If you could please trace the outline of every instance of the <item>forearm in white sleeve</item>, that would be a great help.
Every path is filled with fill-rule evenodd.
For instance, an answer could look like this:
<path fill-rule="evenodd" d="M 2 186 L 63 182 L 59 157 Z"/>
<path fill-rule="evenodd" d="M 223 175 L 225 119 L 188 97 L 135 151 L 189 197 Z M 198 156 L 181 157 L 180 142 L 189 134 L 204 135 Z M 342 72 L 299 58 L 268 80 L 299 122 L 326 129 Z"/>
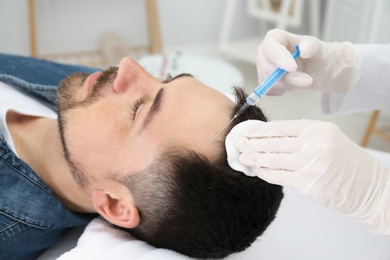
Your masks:
<path fill-rule="evenodd" d="M 361 44 L 356 46 L 360 52 L 362 59 L 362 74 L 358 82 L 353 89 L 345 93 L 323 93 L 321 102 L 323 113 L 329 114 L 347 112 L 353 112 L 365 110 L 390 110 L 390 44 Z"/>

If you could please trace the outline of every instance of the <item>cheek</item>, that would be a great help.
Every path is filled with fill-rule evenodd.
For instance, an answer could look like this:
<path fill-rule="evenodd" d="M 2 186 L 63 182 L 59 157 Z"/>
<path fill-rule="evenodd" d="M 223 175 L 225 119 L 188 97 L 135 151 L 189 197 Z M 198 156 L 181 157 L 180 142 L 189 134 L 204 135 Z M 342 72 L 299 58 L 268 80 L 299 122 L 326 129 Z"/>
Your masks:
<path fill-rule="evenodd" d="M 102 173 L 129 172 L 141 171 L 151 164 L 158 153 L 158 144 L 156 139 L 147 135 L 143 136 L 138 136 L 127 131 L 128 129 L 118 127 L 110 122 L 103 124 L 96 124 L 96 122 L 92 122 L 88 120 L 82 124 L 76 120 L 71 121 L 74 127 L 70 126 L 66 137 L 69 144 L 69 151 L 74 161 L 83 166 L 86 172 L 95 176 Z"/>
<path fill-rule="evenodd" d="M 111 142 L 108 141 L 109 131 L 108 126 L 111 124 L 99 124 L 97 118 L 88 115 L 84 109 L 80 109 L 70 111 L 65 116 L 64 137 L 67 148 L 72 160 L 80 164 L 94 164 L 89 161 L 98 159 L 102 160 L 103 154 L 113 151 L 110 145 L 114 145 L 115 138 L 112 138 Z"/>

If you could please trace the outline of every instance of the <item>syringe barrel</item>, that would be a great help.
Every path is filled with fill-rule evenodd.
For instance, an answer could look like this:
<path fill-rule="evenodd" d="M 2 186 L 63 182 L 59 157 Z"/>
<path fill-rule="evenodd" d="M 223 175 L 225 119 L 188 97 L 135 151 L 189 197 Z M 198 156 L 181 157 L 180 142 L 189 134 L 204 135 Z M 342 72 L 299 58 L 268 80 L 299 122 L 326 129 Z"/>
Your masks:
<path fill-rule="evenodd" d="M 286 72 L 285 70 L 278 68 L 269 76 L 248 96 L 246 100 L 249 105 L 254 106 L 275 84 Z"/>
<path fill-rule="evenodd" d="M 248 96 L 246 100 L 249 105 L 253 106 L 271 89 L 278 81 L 281 77 L 283 77 L 286 72 L 284 69 L 278 68 L 277 68 Z M 297 44 L 296 49 L 296 50 L 292 55 L 293 58 L 296 59 L 299 57 L 300 53 L 299 47 Z"/>
<path fill-rule="evenodd" d="M 263 81 L 253 92 L 254 93 L 258 96 L 259 99 L 263 97 L 277 82 L 286 72 L 286 71 L 280 68 L 277 68 L 274 72 Z"/>

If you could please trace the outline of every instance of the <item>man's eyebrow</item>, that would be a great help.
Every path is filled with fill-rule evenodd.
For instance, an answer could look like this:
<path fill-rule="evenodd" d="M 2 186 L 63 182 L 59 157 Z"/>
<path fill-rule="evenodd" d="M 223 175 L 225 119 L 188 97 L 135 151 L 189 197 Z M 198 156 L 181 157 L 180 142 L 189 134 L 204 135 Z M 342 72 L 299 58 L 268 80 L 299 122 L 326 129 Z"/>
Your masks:
<path fill-rule="evenodd" d="M 167 83 L 182 77 L 195 77 L 191 74 L 189 73 L 183 73 L 179 74 L 171 78 L 164 80 L 164 83 Z"/>
<path fill-rule="evenodd" d="M 154 116 L 160 109 L 163 98 L 165 92 L 165 88 L 161 88 L 154 99 L 152 104 L 149 110 L 147 115 L 146 115 L 145 119 L 142 124 L 141 131 L 144 129 Z"/>
<path fill-rule="evenodd" d="M 165 88 L 161 88 L 158 92 L 147 114 L 143 123 L 142 122 L 141 131 L 147 126 L 147 125 L 158 111 L 160 110 L 161 104 L 163 101 L 163 97 L 165 92 Z M 176 76 L 165 81 L 164 83 L 167 83 L 182 77 L 192 77 L 194 76 L 188 73 L 183 73 Z"/>

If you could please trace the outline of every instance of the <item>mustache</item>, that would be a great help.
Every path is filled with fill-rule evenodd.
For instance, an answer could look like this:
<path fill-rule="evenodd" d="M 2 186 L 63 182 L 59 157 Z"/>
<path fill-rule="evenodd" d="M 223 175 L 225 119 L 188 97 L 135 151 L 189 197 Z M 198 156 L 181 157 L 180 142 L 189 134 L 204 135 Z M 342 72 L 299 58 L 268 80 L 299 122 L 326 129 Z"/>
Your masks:
<path fill-rule="evenodd" d="M 102 88 L 103 89 L 106 85 L 110 84 L 114 84 L 113 83 L 117 76 L 118 71 L 118 67 L 112 66 L 106 69 L 107 70 L 102 71 L 101 75 L 97 78 L 93 85 L 91 92 L 91 96 L 94 97 L 94 96 L 98 96 Z"/>
<path fill-rule="evenodd" d="M 92 87 L 91 92 L 87 98 L 83 101 L 79 101 L 74 97 L 74 93 L 77 89 L 82 87 L 89 75 L 89 74 L 82 72 L 77 72 L 70 75 L 59 83 L 58 89 L 57 91 L 56 102 L 59 113 L 63 113 L 71 109 L 78 107 L 86 107 L 93 103 L 100 98 L 104 96 L 104 89 L 112 85 L 117 77 L 118 67 L 110 67 L 101 72 L 101 73 L 94 83 Z"/>

